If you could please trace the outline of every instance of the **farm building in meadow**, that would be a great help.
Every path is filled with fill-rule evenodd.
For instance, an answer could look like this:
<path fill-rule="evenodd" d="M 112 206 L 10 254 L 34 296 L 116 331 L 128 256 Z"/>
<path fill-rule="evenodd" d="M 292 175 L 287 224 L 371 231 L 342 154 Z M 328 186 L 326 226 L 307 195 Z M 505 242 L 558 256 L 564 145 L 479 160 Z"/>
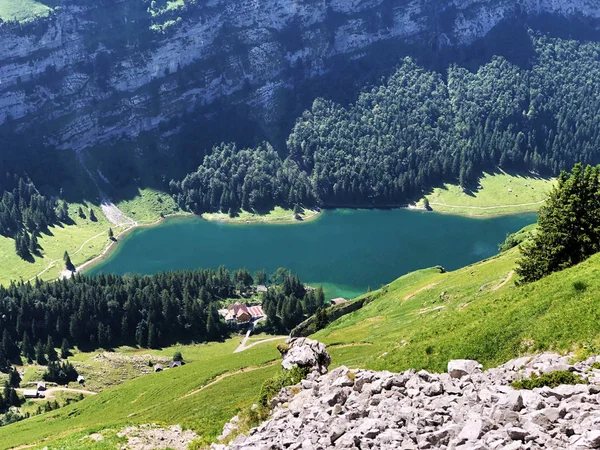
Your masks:
<path fill-rule="evenodd" d="M 40 391 L 45 391 L 46 389 L 46 383 L 43 381 L 37 383 L 37 390 Z"/>
<path fill-rule="evenodd" d="M 163 371 L 163 365 L 161 364 L 155 364 L 154 367 L 154 372 L 158 372 Z"/>
<path fill-rule="evenodd" d="M 24 398 L 28 399 L 29 398 L 38 398 L 40 394 L 39 393 L 37 390 L 31 389 L 27 389 L 23 391 L 23 394 Z"/>
<path fill-rule="evenodd" d="M 255 320 L 263 317 L 264 313 L 261 305 L 252 306 L 248 306 L 245 304 L 236 303 L 232 305 L 229 305 L 227 309 L 219 310 L 219 312 L 224 319 L 229 323 L 234 323 L 241 324 L 248 323 L 252 320 Z"/>
<path fill-rule="evenodd" d="M 256 292 L 259 293 L 266 293 L 268 290 L 267 286 L 263 285 L 260 285 L 256 286 Z"/>

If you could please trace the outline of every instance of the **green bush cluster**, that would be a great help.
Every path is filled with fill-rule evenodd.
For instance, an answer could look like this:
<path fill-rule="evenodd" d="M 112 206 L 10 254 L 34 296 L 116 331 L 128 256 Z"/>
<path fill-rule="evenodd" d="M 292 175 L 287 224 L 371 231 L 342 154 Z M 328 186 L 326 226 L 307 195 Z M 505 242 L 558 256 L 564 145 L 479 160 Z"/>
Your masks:
<path fill-rule="evenodd" d="M 308 376 L 309 369 L 307 368 L 294 367 L 291 371 L 284 370 L 279 374 L 265 381 L 261 388 L 259 396 L 259 404 L 266 408 L 269 404 L 270 400 L 274 397 L 285 387 L 297 384 Z"/>
<path fill-rule="evenodd" d="M 530 378 L 515 381 L 511 384 L 514 389 L 525 389 L 529 390 L 546 386 L 553 388 L 562 385 L 566 385 L 587 384 L 587 381 L 585 380 L 579 375 L 569 371 L 556 371 L 548 373 L 540 375 L 532 374 Z"/>

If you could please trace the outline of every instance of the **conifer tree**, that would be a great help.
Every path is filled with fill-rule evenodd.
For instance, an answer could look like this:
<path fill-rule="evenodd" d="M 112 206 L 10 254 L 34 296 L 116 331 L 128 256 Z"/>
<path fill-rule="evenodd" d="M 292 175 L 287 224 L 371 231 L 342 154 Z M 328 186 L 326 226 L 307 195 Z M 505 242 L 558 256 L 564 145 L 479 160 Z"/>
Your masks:
<path fill-rule="evenodd" d="M 9 372 L 9 384 L 14 388 L 15 388 L 19 387 L 21 380 L 21 378 L 18 372 L 15 368 L 11 368 Z"/>
<path fill-rule="evenodd" d="M 51 336 L 48 336 L 46 347 L 46 353 L 48 356 L 48 360 L 52 362 L 58 360 L 58 355 L 56 351 L 54 346 L 54 342 Z"/>
<path fill-rule="evenodd" d="M 518 262 L 517 272 L 520 276 L 520 282 L 525 283 L 535 281 L 553 272 L 565 269 L 581 262 L 600 250 L 600 166 L 595 167 L 576 164 L 570 173 L 562 172 L 558 180 L 558 185 L 552 189 L 545 204 L 540 210 L 538 218 L 538 228 L 531 244 L 522 246 L 522 257 Z"/>
<path fill-rule="evenodd" d="M 68 341 L 66 338 L 63 338 L 61 346 L 61 351 L 60 355 L 61 359 L 67 359 L 70 354 L 69 346 Z"/>
<path fill-rule="evenodd" d="M 212 338 L 217 338 L 220 334 L 220 326 L 219 322 L 218 313 L 213 305 L 212 305 L 210 311 L 208 315 L 207 326 L 207 335 Z"/>
<path fill-rule="evenodd" d="M 44 346 L 40 339 L 34 348 L 36 364 L 43 365 L 47 363 L 44 352 Z"/>
<path fill-rule="evenodd" d="M 24 332 L 21 344 L 21 350 L 23 355 L 29 362 L 33 361 L 33 360 L 35 356 L 34 350 L 30 340 L 28 332 Z"/>
<path fill-rule="evenodd" d="M 57 217 L 60 222 L 64 222 L 68 221 L 69 217 L 67 204 L 65 201 L 61 201 L 59 206 L 57 210 Z"/>
<path fill-rule="evenodd" d="M 0 351 L 0 372 L 6 372 L 9 370 L 10 366 L 10 365 L 3 351 L 1 349 Z"/>
<path fill-rule="evenodd" d="M 13 388 L 11 388 L 9 392 L 10 392 L 9 402 L 8 403 L 13 406 L 20 406 L 21 402 L 21 401 L 15 389 Z"/>
<path fill-rule="evenodd" d="M 18 359 L 19 355 L 19 348 L 15 344 L 7 329 L 5 329 L 2 336 L 1 348 L 3 353 L 9 361 L 13 360 Z"/>
<path fill-rule="evenodd" d="M 431 209 L 430 202 L 428 198 L 426 197 L 424 197 L 423 204 L 424 209 L 429 210 Z"/>
<path fill-rule="evenodd" d="M 70 257 L 67 251 L 66 250 L 63 257 L 65 264 L 66 271 L 67 270 L 73 272 L 75 272 L 76 269 L 72 262 Z"/>
<path fill-rule="evenodd" d="M 32 233 L 30 239 L 29 246 L 28 250 L 30 254 L 34 255 L 37 253 L 38 249 L 38 242 L 37 237 L 36 235 Z"/>

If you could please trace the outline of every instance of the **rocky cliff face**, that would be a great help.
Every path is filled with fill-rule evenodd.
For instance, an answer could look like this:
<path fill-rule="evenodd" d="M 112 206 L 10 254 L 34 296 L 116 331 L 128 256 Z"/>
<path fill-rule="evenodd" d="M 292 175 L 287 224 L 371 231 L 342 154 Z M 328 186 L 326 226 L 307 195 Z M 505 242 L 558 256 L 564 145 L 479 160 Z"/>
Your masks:
<path fill-rule="evenodd" d="M 124 135 L 135 135 L 143 130 L 154 129 L 159 123 L 224 98 L 233 104 L 247 104 L 256 118 L 265 123 L 278 120 L 280 94 L 292 86 L 300 73 L 304 79 L 328 72 L 335 58 L 361 58 L 374 43 L 397 40 L 425 42 L 437 45 L 465 45 L 481 37 L 505 18 L 546 13 L 600 18 L 600 0 L 435 0 L 176 0 L 106 0 L 99 2 L 68 0 L 48 17 L 24 25 L 5 23 L 0 25 L 0 120 L 21 131 L 33 124 L 45 136 L 47 143 L 62 148 L 78 149 Z"/>
<path fill-rule="evenodd" d="M 549 353 L 513 360 L 499 367 L 482 372 L 481 367 L 476 361 L 462 360 L 450 361 L 447 373 L 439 374 L 411 370 L 401 373 L 377 372 L 340 367 L 323 376 L 314 373 L 299 385 L 284 389 L 273 401 L 278 404 L 269 420 L 249 432 L 248 436 L 239 435 L 229 445 L 213 444 L 212 450 L 275 449 L 306 450 L 329 449 L 452 449 L 460 450 L 509 449 L 515 450 L 536 449 L 579 449 L 600 448 L 600 417 L 598 356 L 571 366 L 567 357 Z M 568 371 L 579 377 L 580 384 L 517 390 L 510 386 L 511 381 L 535 374 Z"/>

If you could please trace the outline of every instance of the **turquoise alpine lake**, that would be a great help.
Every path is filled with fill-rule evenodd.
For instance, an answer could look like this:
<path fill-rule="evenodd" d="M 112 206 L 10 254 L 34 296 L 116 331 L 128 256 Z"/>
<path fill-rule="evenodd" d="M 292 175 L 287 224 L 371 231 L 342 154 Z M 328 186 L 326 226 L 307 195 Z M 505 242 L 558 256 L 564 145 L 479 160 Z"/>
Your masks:
<path fill-rule="evenodd" d="M 465 217 L 402 209 L 378 210 L 337 209 L 324 211 L 318 219 L 304 223 L 283 225 L 267 224 L 233 224 L 210 222 L 197 217 L 170 218 L 153 227 L 136 229 L 121 239 L 109 256 L 88 269 L 87 274 L 109 273 L 122 274 L 132 273 L 147 274 L 181 269 L 216 268 L 222 265 L 231 270 L 244 267 L 253 272 L 264 268 L 271 274 L 279 267 L 285 267 L 297 273 L 303 281 L 314 286 L 323 285 L 328 297 L 340 297 L 351 298 L 363 293 L 370 287 L 375 289 L 413 270 L 439 265 L 450 271 L 494 255 L 498 252 L 497 245 L 510 233 L 536 221 L 536 214 L 522 214 L 473 219 Z"/>

